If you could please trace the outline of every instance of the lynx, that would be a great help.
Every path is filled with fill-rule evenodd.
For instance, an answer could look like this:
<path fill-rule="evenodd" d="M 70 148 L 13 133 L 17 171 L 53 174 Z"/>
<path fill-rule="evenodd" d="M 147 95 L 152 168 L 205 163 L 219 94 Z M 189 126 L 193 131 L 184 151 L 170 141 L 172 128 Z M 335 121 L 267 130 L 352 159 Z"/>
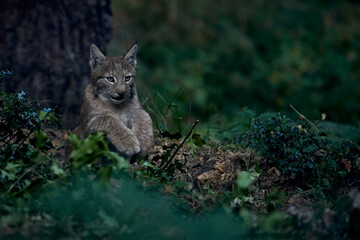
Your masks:
<path fill-rule="evenodd" d="M 90 49 L 91 80 L 85 91 L 83 103 L 81 109 L 81 123 L 73 132 L 83 138 L 92 133 L 100 132 L 104 132 L 112 144 L 116 147 L 117 151 L 129 157 L 136 156 L 145 156 L 152 144 L 153 138 L 153 134 L 152 121 L 149 115 L 142 107 L 139 101 L 135 83 L 136 72 L 135 69 L 137 62 L 136 58 L 137 48 L 137 44 L 134 44 L 123 56 L 117 57 L 107 57 L 93 44 Z"/>

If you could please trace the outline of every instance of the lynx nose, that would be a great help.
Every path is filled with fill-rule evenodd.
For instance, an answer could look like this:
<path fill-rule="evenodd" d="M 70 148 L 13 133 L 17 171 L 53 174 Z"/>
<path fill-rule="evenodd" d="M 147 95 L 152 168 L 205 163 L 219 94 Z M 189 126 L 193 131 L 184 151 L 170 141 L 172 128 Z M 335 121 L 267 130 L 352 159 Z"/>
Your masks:
<path fill-rule="evenodd" d="M 118 91 L 117 93 L 119 97 L 124 97 L 125 93 L 125 91 Z"/>
<path fill-rule="evenodd" d="M 122 100 L 124 98 L 125 92 L 126 91 L 120 91 L 115 93 L 117 94 L 114 96 L 112 96 L 113 99 L 118 100 Z"/>

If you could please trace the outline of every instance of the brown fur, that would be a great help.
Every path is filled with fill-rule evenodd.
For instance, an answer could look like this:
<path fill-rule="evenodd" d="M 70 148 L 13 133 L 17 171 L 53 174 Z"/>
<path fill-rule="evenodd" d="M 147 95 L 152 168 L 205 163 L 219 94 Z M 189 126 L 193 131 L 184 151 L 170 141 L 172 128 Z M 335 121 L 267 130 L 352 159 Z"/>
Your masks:
<path fill-rule="evenodd" d="M 135 44 L 127 53 L 120 57 L 105 57 L 95 45 L 91 45 L 90 54 L 91 78 L 90 84 L 86 87 L 83 102 L 81 109 L 81 123 L 73 132 L 83 138 L 92 133 L 101 132 L 105 132 L 107 137 L 120 153 L 130 156 L 136 155 L 145 156 L 152 145 L 153 139 L 153 131 L 151 118 L 147 112 L 143 110 L 138 98 L 135 82 L 136 70 L 135 72 L 137 44 Z"/>

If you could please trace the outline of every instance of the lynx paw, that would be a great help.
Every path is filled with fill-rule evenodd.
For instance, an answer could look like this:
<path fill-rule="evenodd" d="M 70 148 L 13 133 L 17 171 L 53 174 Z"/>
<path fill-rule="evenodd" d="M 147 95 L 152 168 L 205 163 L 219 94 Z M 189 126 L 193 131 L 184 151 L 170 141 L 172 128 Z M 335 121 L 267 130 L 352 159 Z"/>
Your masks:
<path fill-rule="evenodd" d="M 140 145 L 138 141 L 134 144 L 129 144 L 129 145 L 125 151 L 125 154 L 129 156 L 131 156 L 139 153 L 140 151 Z"/>
<path fill-rule="evenodd" d="M 131 156 L 140 152 L 140 144 L 136 137 L 134 136 L 122 140 L 124 141 L 116 143 L 114 143 L 114 144 L 118 151 L 127 155 L 127 156 Z"/>

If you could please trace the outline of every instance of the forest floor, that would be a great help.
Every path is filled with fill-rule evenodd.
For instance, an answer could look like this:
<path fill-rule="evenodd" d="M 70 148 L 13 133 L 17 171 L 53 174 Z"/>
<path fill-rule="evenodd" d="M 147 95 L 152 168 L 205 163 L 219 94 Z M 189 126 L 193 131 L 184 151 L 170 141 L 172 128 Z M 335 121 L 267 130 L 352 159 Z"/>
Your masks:
<path fill-rule="evenodd" d="M 226 204 L 234 211 L 238 211 L 245 206 L 255 215 L 265 215 L 270 213 L 274 210 L 285 213 L 296 221 L 299 226 L 306 227 L 306 235 L 312 238 L 319 236 L 330 236 L 337 238 L 341 232 L 338 226 L 340 215 L 330 208 L 330 204 L 322 204 L 320 209 L 318 194 L 314 188 L 299 188 L 291 177 L 286 177 L 282 175 L 279 169 L 268 164 L 266 160 L 250 149 L 234 148 L 229 148 L 218 143 L 214 144 L 201 144 L 197 146 L 193 144 L 182 144 L 184 138 L 180 135 L 157 132 L 153 146 L 145 159 L 131 160 L 130 173 L 136 173 L 140 171 L 152 171 L 152 180 L 144 181 L 148 185 L 160 183 L 161 173 L 167 172 L 167 179 L 163 185 L 161 192 L 178 196 L 181 200 L 186 202 L 190 211 L 197 214 L 205 213 L 222 204 Z M 360 204 L 360 192 L 348 186 L 339 191 L 339 196 L 348 196 L 351 200 L 351 209 L 358 211 Z M 251 187 L 241 194 L 237 189 L 238 176 L 243 172 L 255 173 L 255 177 Z M 67 132 L 55 130 L 46 130 L 47 135 L 55 147 L 61 145 L 67 140 Z M 59 148 L 53 151 L 54 155 L 63 160 L 65 155 L 64 148 Z M 173 182 L 182 182 L 183 188 L 175 188 Z M 256 174 L 256 167 L 261 168 L 261 173 Z M 64 159 L 63 166 L 67 164 Z"/>

